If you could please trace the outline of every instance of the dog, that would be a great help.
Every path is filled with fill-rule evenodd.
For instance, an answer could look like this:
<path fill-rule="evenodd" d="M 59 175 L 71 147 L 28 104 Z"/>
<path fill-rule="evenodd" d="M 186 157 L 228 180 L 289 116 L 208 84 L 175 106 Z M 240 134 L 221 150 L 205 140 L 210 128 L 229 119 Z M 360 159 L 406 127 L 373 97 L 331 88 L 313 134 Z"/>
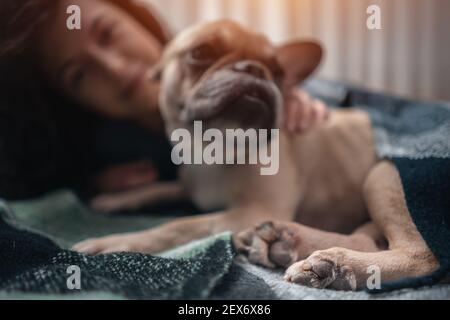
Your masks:
<path fill-rule="evenodd" d="M 383 281 L 428 274 L 437 269 L 440 265 L 416 228 L 409 214 L 399 174 L 393 164 L 376 156 L 371 122 L 367 114 L 359 109 L 332 110 L 329 119 L 306 134 L 289 134 L 281 129 L 279 133 L 279 172 L 273 176 L 260 175 L 261 165 L 188 165 L 183 167 L 182 177 L 192 199 L 203 208 L 225 207 L 225 211 L 179 219 L 154 229 L 86 241 L 75 246 L 76 250 L 93 254 L 121 251 L 158 252 L 189 241 L 224 231 L 232 231 L 234 243 L 238 251 L 247 256 L 250 262 L 271 268 L 279 267 L 286 268 L 285 280 L 316 288 L 330 288 L 340 290 L 355 290 L 364 288 L 368 277 L 368 268 L 374 265 L 379 267 Z M 191 27 L 176 37 L 167 48 L 160 64 L 154 74 L 161 77 L 160 105 L 168 135 L 178 128 L 193 130 L 193 122 L 201 120 L 205 126 L 222 130 L 229 128 L 276 128 L 280 126 L 281 110 L 285 93 L 312 74 L 319 65 L 323 54 L 321 46 L 312 41 L 293 42 L 280 46 L 273 45 L 266 37 L 229 20 L 221 20 Z"/>

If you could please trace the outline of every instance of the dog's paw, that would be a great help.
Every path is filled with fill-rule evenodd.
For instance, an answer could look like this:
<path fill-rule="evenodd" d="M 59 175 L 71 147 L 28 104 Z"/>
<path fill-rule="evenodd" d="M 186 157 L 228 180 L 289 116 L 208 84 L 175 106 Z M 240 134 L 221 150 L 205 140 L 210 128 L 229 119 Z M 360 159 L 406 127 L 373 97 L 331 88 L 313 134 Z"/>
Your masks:
<path fill-rule="evenodd" d="M 319 251 L 314 253 L 308 258 L 302 261 L 296 263 L 289 267 L 286 271 L 284 279 L 289 282 L 295 283 L 309 287 L 321 289 L 328 288 L 337 290 L 356 291 L 356 277 L 351 267 L 346 265 L 341 265 L 338 261 L 340 260 L 338 250 L 331 249 L 324 251 Z"/>
<path fill-rule="evenodd" d="M 299 235 L 295 223 L 270 222 L 266 222 L 258 226 L 244 231 L 234 237 L 234 243 L 237 250 L 247 256 L 250 262 L 256 264 L 271 268 L 280 267 L 286 267 L 298 260 L 298 252 L 297 247 L 299 240 Z"/>
<path fill-rule="evenodd" d="M 120 234 L 101 238 L 88 239 L 72 246 L 72 250 L 90 255 L 105 254 L 117 252 L 143 252 L 148 251 L 142 246 L 142 242 L 137 234 Z"/>

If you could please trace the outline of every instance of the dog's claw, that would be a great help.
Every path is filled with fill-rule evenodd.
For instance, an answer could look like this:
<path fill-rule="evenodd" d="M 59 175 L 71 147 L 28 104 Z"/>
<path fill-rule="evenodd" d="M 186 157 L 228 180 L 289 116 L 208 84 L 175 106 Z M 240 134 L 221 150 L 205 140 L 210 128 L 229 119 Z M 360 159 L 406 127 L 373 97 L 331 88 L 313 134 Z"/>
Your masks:
<path fill-rule="evenodd" d="M 284 278 L 285 281 L 319 289 L 329 288 L 343 290 L 356 290 L 356 277 L 351 267 L 347 266 L 340 266 L 337 262 L 332 259 L 329 259 L 320 252 L 317 252 L 305 260 L 296 263 L 287 269 Z"/>

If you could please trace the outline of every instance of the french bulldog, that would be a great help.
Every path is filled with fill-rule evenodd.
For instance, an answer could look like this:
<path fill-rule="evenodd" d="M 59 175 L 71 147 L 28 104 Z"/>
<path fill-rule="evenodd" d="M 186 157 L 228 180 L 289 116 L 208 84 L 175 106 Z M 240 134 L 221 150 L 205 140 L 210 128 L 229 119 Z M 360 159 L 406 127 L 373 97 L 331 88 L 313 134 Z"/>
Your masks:
<path fill-rule="evenodd" d="M 379 267 L 383 281 L 428 274 L 438 268 L 439 264 L 416 228 L 409 214 L 399 174 L 391 162 L 377 158 L 370 119 L 365 112 L 352 108 L 331 111 L 327 121 L 305 134 L 290 134 L 281 128 L 277 137 L 279 145 L 279 171 L 273 175 L 260 175 L 261 164 L 233 165 L 184 165 L 182 175 L 185 187 L 194 201 L 203 208 L 225 207 L 224 211 L 179 219 L 157 228 L 140 232 L 85 241 L 75 246 L 76 250 L 93 254 L 120 251 L 156 252 L 219 232 L 232 231 L 236 249 L 247 256 L 250 262 L 272 268 L 279 267 L 286 268 L 285 280 L 307 286 L 343 290 L 357 290 L 365 287 L 371 265 Z M 202 121 L 204 126 L 224 131 L 228 128 L 280 128 L 282 117 L 281 109 L 291 90 L 315 71 L 322 59 L 322 47 L 313 41 L 300 41 L 276 46 L 264 36 L 229 20 L 221 20 L 194 26 L 180 33 L 168 46 L 161 62 L 153 74 L 161 78 L 160 105 L 169 138 L 175 130 L 182 128 L 193 132 L 193 121 Z"/>

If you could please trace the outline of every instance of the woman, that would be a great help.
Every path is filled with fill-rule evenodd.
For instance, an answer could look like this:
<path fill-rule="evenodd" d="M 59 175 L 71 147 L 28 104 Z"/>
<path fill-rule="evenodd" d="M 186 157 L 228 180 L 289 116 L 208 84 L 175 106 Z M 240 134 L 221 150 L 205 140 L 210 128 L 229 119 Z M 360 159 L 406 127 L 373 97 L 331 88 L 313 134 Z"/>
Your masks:
<path fill-rule="evenodd" d="M 24 100 L 21 104 L 24 111 L 15 117 L 22 123 L 36 114 L 43 119 L 39 126 L 49 131 L 47 124 L 58 127 L 42 139 L 41 148 L 27 148 L 37 136 L 31 132 L 26 139 L 31 142 L 19 151 L 2 150 L 3 156 L 12 154 L 22 159 L 26 153 L 27 161 L 2 160 L 0 166 L 8 168 L 0 179 L 1 196 L 9 195 L 28 197 L 37 188 L 40 193 L 62 186 L 75 186 L 84 191 L 95 187 L 95 192 L 115 192 L 137 187 L 153 182 L 162 171 L 166 171 L 165 177 L 175 170 L 171 165 L 166 143 L 159 140 L 152 148 L 148 144 L 136 149 L 145 150 L 141 154 L 132 151 L 133 157 L 117 157 L 119 163 L 110 164 L 111 152 L 104 152 L 105 145 L 116 144 L 117 136 L 122 138 L 123 144 L 117 143 L 115 152 L 130 145 L 138 135 L 140 141 L 150 141 L 149 131 L 153 137 L 164 134 L 163 125 L 158 106 L 159 83 L 148 81 L 147 73 L 159 59 L 164 46 L 170 40 L 170 35 L 147 7 L 132 0 L 23 0 L 3 0 L 0 9 L 1 30 L 5 30 L 1 40 L 2 62 L 11 62 L 7 68 L 21 77 L 16 85 L 11 78 L 1 88 L 9 86 L 11 91 L 2 95 L 7 96 L 14 92 L 23 98 L 24 92 L 28 97 L 31 92 L 45 94 L 38 109 L 35 97 L 30 104 Z M 326 118 L 327 112 L 323 104 L 312 100 L 303 92 L 293 92 L 291 101 L 287 104 L 285 125 L 290 131 L 305 130 Z M 68 30 L 66 23 L 68 18 L 67 7 L 77 4 L 81 10 L 81 30 Z M 145 128 L 145 132 L 134 135 L 115 129 L 111 131 L 104 130 L 104 118 L 114 119 L 122 125 L 126 123 L 128 128 Z M 23 145 L 23 140 L 16 140 L 24 134 L 20 131 L 14 138 L 13 146 Z M 9 130 L 0 133 L 0 139 L 5 141 L 13 134 Z M 161 162 L 155 169 L 148 159 Z M 19 184 L 15 191 L 9 180 L 14 180 Z M 24 88 L 25 81 L 33 83 L 33 88 Z M 18 109 L 3 112 L 9 117 Z M 60 148 L 50 146 L 53 139 Z M 11 105 L 11 99 L 7 100 L 3 107 Z M 33 157 L 33 151 L 38 150 L 39 157 Z M 56 179 L 54 183 L 46 174 Z M 18 174 L 11 176 L 11 171 Z M 145 158 L 144 162 L 136 161 Z"/>

